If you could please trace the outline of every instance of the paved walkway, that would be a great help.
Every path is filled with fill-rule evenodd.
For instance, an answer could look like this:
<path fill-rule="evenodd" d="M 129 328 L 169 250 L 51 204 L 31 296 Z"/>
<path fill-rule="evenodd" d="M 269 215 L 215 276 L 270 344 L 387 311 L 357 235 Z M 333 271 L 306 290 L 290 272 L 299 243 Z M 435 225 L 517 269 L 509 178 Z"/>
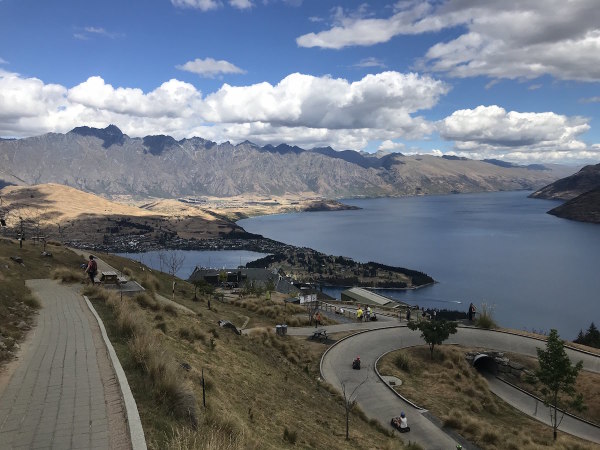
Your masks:
<path fill-rule="evenodd" d="M 41 301 L 37 327 L 33 329 L 31 342 L 20 357 L 20 361 L 8 384 L 0 395 L 0 449 L 36 449 L 41 448 L 64 449 L 75 448 L 88 449 L 129 448 L 126 423 L 115 379 L 102 342 L 92 333 L 94 324 L 88 316 L 89 311 L 82 297 L 72 288 L 50 280 L 30 280 L 26 284 Z"/>
<path fill-rule="evenodd" d="M 346 339 L 333 346 L 323 357 L 321 367 L 322 377 L 341 391 L 342 382 L 350 392 L 366 379 L 367 380 L 357 391 L 357 401 L 366 414 L 389 426 L 390 419 L 402 410 L 406 411 L 409 418 L 411 432 L 405 438 L 418 443 L 426 449 L 442 449 L 455 448 L 456 444 L 455 439 L 436 426 L 419 410 L 392 393 L 390 389 L 380 380 L 375 371 L 376 361 L 382 354 L 400 348 L 423 344 L 419 334 L 403 326 L 361 333 Z M 449 342 L 465 345 L 476 345 L 496 350 L 512 352 L 535 356 L 537 347 L 544 347 L 544 343 L 535 339 L 503 333 L 470 328 L 459 328 L 458 333 L 450 337 Z M 579 422 L 573 423 L 568 419 L 559 429 L 595 442 L 600 442 L 600 431 L 596 428 L 587 426 Z M 499 387 L 494 385 L 499 394 L 517 408 L 532 416 L 532 408 L 529 398 L 521 397 L 508 392 L 505 386 Z M 573 361 L 583 360 L 585 370 L 600 372 L 600 357 L 566 349 Z M 362 369 L 358 371 L 351 369 L 351 362 L 357 355 L 361 357 Z M 310 329 L 288 329 L 288 334 L 303 335 L 311 330 Z M 467 443 L 462 442 L 463 448 L 471 448 Z M 329 331 L 333 332 L 332 327 L 325 327 Z"/>

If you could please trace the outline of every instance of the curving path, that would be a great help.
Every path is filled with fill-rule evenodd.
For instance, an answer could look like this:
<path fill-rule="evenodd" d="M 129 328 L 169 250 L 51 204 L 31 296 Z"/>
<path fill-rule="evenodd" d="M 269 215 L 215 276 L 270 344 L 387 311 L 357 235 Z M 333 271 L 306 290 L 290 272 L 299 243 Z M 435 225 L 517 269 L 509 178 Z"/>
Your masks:
<path fill-rule="evenodd" d="M 380 380 L 375 371 L 375 363 L 380 356 L 390 351 L 423 343 L 419 333 L 411 331 L 403 325 L 356 334 L 338 342 L 324 354 L 321 363 L 321 372 L 324 379 L 341 391 L 342 382 L 346 385 L 346 390 L 350 392 L 367 377 L 367 381 L 357 390 L 356 399 L 366 414 L 385 424 L 389 424 L 390 418 L 398 415 L 402 409 L 408 413 L 411 432 L 405 437 L 428 449 L 455 449 L 458 441 L 432 422 L 419 410 L 392 393 L 387 385 Z M 536 348 L 545 346 L 542 341 L 532 338 L 473 328 L 459 328 L 459 332 L 446 342 L 467 345 L 475 345 L 496 350 L 536 356 Z M 559 429 L 592 441 L 600 443 L 600 431 L 596 428 L 579 422 L 566 419 Z M 582 360 L 586 371 L 600 372 L 600 357 L 593 355 L 567 349 L 570 358 L 575 361 Z M 516 397 L 505 387 L 492 383 L 494 389 L 511 404 L 531 415 L 531 405 L 523 404 L 523 400 Z M 360 356 L 363 370 L 357 371 L 351 369 L 351 362 L 356 356 Z M 465 442 L 460 442 L 464 448 L 468 448 Z"/>

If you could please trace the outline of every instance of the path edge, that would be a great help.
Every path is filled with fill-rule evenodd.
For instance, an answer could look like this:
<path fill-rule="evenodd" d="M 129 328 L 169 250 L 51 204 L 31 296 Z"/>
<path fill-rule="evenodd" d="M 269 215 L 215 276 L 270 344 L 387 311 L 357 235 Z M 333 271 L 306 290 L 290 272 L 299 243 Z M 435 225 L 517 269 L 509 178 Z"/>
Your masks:
<path fill-rule="evenodd" d="M 96 319 L 100 328 L 103 340 L 107 349 L 111 362 L 117 378 L 124 403 L 127 416 L 127 425 L 133 450 L 147 450 L 144 433 L 136 403 L 127 380 L 126 376 L 114 349 L 109 339 L 102 321 L 87 296 L 83 296 L 89 309 Z"/>

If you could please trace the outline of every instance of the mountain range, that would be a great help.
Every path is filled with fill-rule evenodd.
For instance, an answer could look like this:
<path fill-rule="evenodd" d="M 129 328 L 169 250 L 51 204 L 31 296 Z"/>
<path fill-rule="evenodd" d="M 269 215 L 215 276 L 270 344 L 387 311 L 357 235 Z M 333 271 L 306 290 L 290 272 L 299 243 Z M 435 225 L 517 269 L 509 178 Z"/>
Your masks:
<path fill-rule="evenodd" d="M 530 197 L 535 198 L 561 200 L 566 200 L 565 203 L 549 211 L 549 213 L 563 218 L 580 221 L 596 223 L 600 223 L 600 164 L 586 166 L 576 173 L 572 175 L 552 183 L 533 193 Z"/>
<path fill-rule="evenodd" d="M 285 144 L 260 146 L 248 141 L 235 145 L 228 142 L 219 144 L 199 137 L 177 140 L 170 136 L 161 135 L 132 138 L 113 125 L 104 128 L 78 127 L 65 134 L 50 133 L 34 137 L 0 141 L 0 184 L 31 185 L 45 183 L 57 183 L 109 197 L 126 195 L 136 198 L 177 198 L 187 196 L 205 196 L 226 197 L 247 194 L 270 195 L 314 195 L 331 198 L 391 196 L 474 192 L 527 189 L 536 189 L 573 172 L 569 167 L 536 165 L 520 166 L 495 160 L 479 161 L 456 157 L 438 157 L 427 155 L 405 155 L 393 153 L 378 157 L 350 150 L 336 151 L 329 147 L 306 149 Z"/>

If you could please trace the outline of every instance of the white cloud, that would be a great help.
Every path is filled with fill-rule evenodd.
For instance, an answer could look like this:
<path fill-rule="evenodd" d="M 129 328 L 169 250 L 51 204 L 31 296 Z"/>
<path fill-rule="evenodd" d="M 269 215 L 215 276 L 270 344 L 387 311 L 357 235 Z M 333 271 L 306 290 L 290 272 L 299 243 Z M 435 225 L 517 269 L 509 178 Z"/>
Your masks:
<path fill-rule="evenodd" d="M 229 4 L 233 7 L 237 8 L 238 9 L 249 9 L 253 7 L 253 3 L 249 0 L 229 0 Z"/>
<path fill-rule="evenodd" d="M 418 63 L 418 67 L 430 71 L 445 72 L 454 77 L 468 77 L 482 75 L 494 78 L 534 78 L 548 73 L 557 78 L 587 81 L 600 81 L 600 9 L 596 0 L 576 0 L 568 2 L 561 0 L 505 0 L 501 2 L 467 2 L 460 0 L 448 0 L 443 2 L 398 2 L 391 17 L 383 18 L 359 17 L 336 11 L 334 15 L 334 27 L 317 33 L 309 33 L 297 38 L 297 44 L 302 47 L 316 47 L 339 49 L 349 46 L 368 46 L 386 42 L 398 35 L 411 35 L 438 31 L 453 27 L 464 27 L 466 31 L 455 39 L 432 46 Z"/>
<path fill-rule="evenodd" d="M 541 84 L 533 84 L 528 87 L 528 90 L 537 90 L 543 87 L 543 85 Z"/>
<path fill-rule="evenodd" d="M 363 59 L 353 66 L 355 67 L 359 67 L 363 68 L 370 67 L 374 67 L 385 68 L 386 66 L 382 61 L 377 58 L 373 57 L 369 57 Z"/>
<path fill-rule="evenodd" d="M 397 142 L 395 142 L 391 140 L 385 140 L 379 145 L 378 150 L 385 151 L 393 151 L 397 150 L 400 151 L 404 149 L 405 148 L 405 144 Z"/>
<path fill-rule="evenodd" d="M 395 72 L 384 72 L 376 75 L 368 75 L 358 81 L 351 83 L 344 79 L 337 79 L 299 74 L 291 74 L 274 86 L 266 82 L 249 86 L 235 87 L 225 84 L 216 92 L 207 96 L 205 102 L 210 108 L 209 120 L 213 122 L 267 122 L 283 126 L 303 126 L 334 129 L 371 128 L 394 130 L 407 135 L 420 135 L 428 133 L 429 125 L 424 119 L 409 115 L 419 110 L 428 109 L 437 103 L 439 97 L 448 91 L 448 86 L 434 79 L 414 74 L 402 74 Z"/>
<path fill-rule="evenodd" d="M 177 7 L 198 9 L 202 11 L 207 11 L 216 9 L 222 6 L 221 2 L 217 0 L 171 0 L 172 4 Z"/>
<path fill-rule="evenodd" d="M 454 151 L 457 155 L 478 158 L 492 157 L 516 161 L 587 161 L 600 159 L 600 144 L 587 145 L 579 138 L 590 128 L 585 118 L 559 115 L 552 112 L 540 113 L 525 113 L 505 110 L 497 105 L 457 111 L 434 125 L 415 113 L 430 108 L 449 90 L 446 84 L 426 76 L 388 72 L 367 76 L 355 82 L 327 77 L 316 77 L 297 73 L 289 75 L 276 84 L 263 83 L 236 87 L 225 84 L 218 90 L 205 96 L 191 84 L 172 78 L 148 93 L 136 88 L 112 86 L 99 77 L 92 77 L 71 88 L 0 70 L 0 136 L 22 137 L 51 132 L 65 132 L 79 125 L 102 127 L 114 123 L 132 137 L 153 134 L 167 134 L 179 138 L 199 136 L 219 142 L 227 141 L 238 142 L 248 139 L 259 144 L 287 142 L 305 147 L 330 145 L 337 149 L 364 149 L 371 141 L 382 141 L 380 149 L 404 150 L 398 139 L 422 139 L 437 130 L 442 138 L 455 143 Z M 430 154 L 438 155 L 437 150 L 430 150 Z"/>
<path fill-rule="evenodd" d="M 121 33 L 111 32 L 102 27 L 87 26 L 73 34 L 76 39 L 81 40 L 88 40 L 95 36 L 99 36 L 114 39 L 124 36 Z"/>
<path fill-rule="evenodd" d="M 323 18 L 316 16 L 312 16 L 308 18 L 309 21 L 314 23 L 323 22 L 324 20 Z"/>
<path fill-rule="evenodd" d="M 474 158 L 500 158 L 510 160 L 560 160 L 560 155 L 564 155 L 564 159 L 585 159 L 595 152 L 596 158 L 600 158 L 600 151 L 580 140 L 580 136 L 590 129 L 587 119 L 580 117 L 569 117 L 551 112 L 538 113 L 508 112 L 500 106 L 480 106 L 476 108 L 456 111 L 438 123 L 438 130 L 444 139 L 454 141 L 457 154 Z"/>
<path fill-rule="evenodd" d="M 164 133 L 179 138 L 197 135 L 218 141 L 238 141 L 249 139 L 258 143 L 288 143 L 309 146 L 331 145 L 336 148 L 364 148 L 370 141 L 403 138 L 419 138 L 431 132 L 434 126 L 414 112 L 432 107 L 448 89 L 446 84 L 428 77 L 390 72 L 366 76 L 357 82 L 292 73 L 275 85 L 267 83 L 234 87 L 227 84 L 205 97 L 191 84 L 172 79 L 148 93 L 136 88 L 114 87 L 99 77 L 92 77 L 69 89 L 59 85 L 46 85 L 40 80 L 0 71 L 0 136 L 29 136 L 50 131 L 64 132 L 81 125 L 102 126 L 113 123 L 132 136 Z"/>
<path fill-rule="evenodd" d="M 578 101 L 581 103 L 600 103 L 600 96 L 592 96 L 594 97 L 583 98 Z"/>
<path fill-rule="evenodd" d="M 221 74 L 228 74 L 232 73 L 237 74 L 244 74 L 246 71 L 225 60 L 216 60 L 212 58 L 206 58 L 204 59 L 198 58 L 194 60 L 186 62 L 185 64 L 176 66 L 177 69 L 194 73 L 203 76 L 211 78 Z"/>
<path fill-rule="evenodd" d="M 0 58 L 0 64 L 8 64 L 8 62 L 2 58 Z"/>

